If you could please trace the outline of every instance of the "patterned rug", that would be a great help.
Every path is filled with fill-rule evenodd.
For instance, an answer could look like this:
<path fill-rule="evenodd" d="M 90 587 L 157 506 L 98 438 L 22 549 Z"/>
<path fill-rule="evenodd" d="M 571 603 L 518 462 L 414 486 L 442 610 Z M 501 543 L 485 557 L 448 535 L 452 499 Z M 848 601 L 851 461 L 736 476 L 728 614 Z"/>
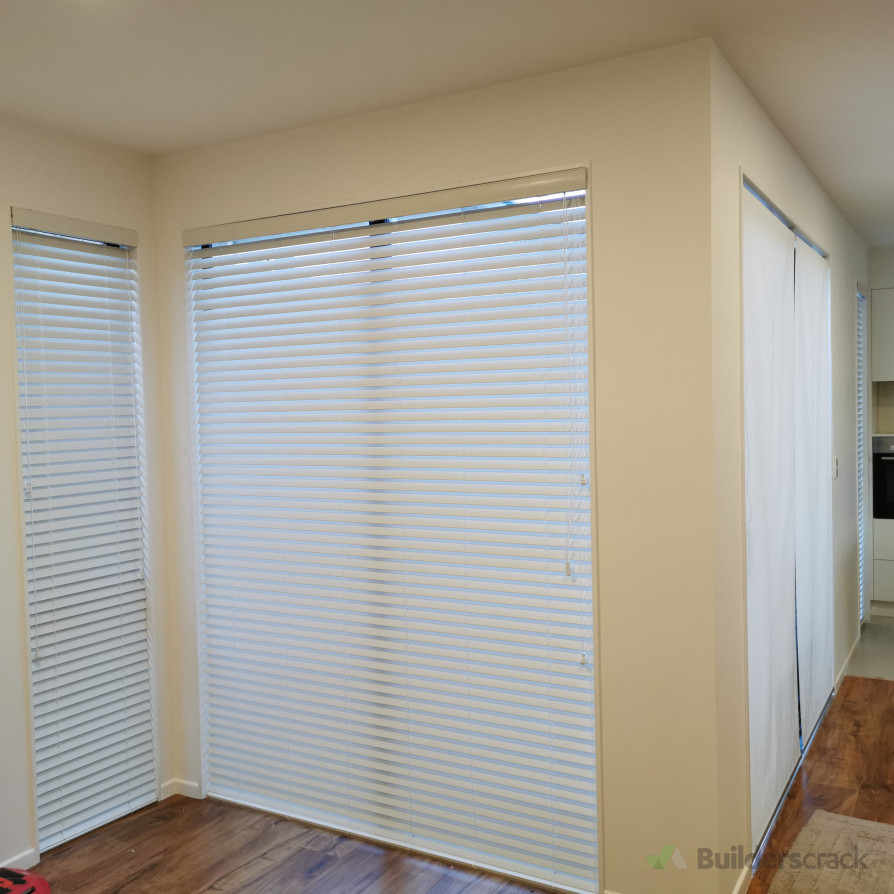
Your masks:
<path fill-rule="evenodd" d="M 817 810 L 799 834 L 777 872 L 769 889 L 769 894 L 894 894 L 894 825 L 863 820 Z"/>

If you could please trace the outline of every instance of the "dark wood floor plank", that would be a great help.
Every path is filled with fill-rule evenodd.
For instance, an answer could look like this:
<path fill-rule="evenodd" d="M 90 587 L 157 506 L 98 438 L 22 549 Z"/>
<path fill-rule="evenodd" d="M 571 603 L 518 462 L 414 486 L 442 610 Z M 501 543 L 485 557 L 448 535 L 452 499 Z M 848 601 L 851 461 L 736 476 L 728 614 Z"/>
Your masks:
<path fill-rule="evenodd" d="M 263 818 L 241 813 L 216 826 L 214 835 L 203 834 L 196 838 L 185 838 L 182 843 L 189 858 L 173 869 L 167 858 L 156 862 L 126 890 L 139 894 L 163 890 L 172 876 L 183 891 L 195 891 L 212 889 L 214 884 L 271 853 L 290 852 L 304 847 L 307 840 L 313 836 L 313 830 L 297 827 L 287 821 L 273 817 Z"/>
<path fill-rule="evenodd" d="M 783 805 L 765 852 L 780 855 L 787 853 L 798 834 L 816 809 L 879 822 L 894 823 L 894 681 L 846 676 L 836 695 Z M 765 864 L 756 872 L 746 894 L 767 894 L 775 872 Z"/>
<path fill-rule="evenodd" d="M 228 860 L 229 865 L 225 873 L 219 874 L 216 881 L 211 884 L 208 891 L 232 893 L 249 890 L 252 883 L 268 874 L 294 854 L 299 848 L 305 853 L 324 853 L 332 848 L 335 836 L 322 830 L 308 829 L 307 834 L 298 839 L 293 836 L 271 847 L 254 848 L 263 852 L 252 855 L 243 860 L 241 855 Z"/>
<path fill-rule="evenodd" d="M 472 886 L 477 894 L 496 894 L 503 883 L 496 879 L 482 879 L 467 871 L 455 870 L 448 875 L 444 874 L 439 864 L 411 855 L 399 859 L 392 855 L 390 859 L 386 859 L 381 875 L 373 880 L 362 890 L 361 894 L 407 894 L 414 891 L 424 891 L 428 894 L 466 894 Z"/>
<path fill-rule="evenodd" d="M 48 863 L 47 876 L 54 885 L 54 893 L 87 892 L 102 894 L 116 891 L 157 863 L 164 861 L 166 843 L 174 840 L 189 848 L 200 850 L 204 839 L 215 826 L 225 824 L 218 804 L 208 801 L 196 803 L 202 806 L 188 810 L 178 803 L 187 799 L 171 799 L 163 804 L 146 809 L 54 850 L 44 863 Z M 91 855 L 89 861 L 84 860 L 85 851 Z"/>
<path fill-rule="evenodd" d="M 539 894 L 537 889 L 396 849 L 385 847 L 254 810 L 209 799 L 201 801 L 175 796 L 48 852 L 35 871 L 49 879 L 53 894 L 156 894 L 176 891 L 185 894 L 328 894 Z"/>

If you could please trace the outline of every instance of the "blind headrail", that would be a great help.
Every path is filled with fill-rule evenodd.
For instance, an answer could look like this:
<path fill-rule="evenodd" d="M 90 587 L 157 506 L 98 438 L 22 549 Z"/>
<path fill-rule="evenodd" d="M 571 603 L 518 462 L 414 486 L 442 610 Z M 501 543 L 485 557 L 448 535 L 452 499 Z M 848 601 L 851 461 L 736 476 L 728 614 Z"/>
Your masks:
<path fill-rule="evenodd" d="M 587 172 L 584 167 L 567 170 L 361 203 L 319 209 L 189 229 L 183 232 L 183 246 L 188 249 L 206 245 L 263 238 L 329 227 L 342 226 L 360 222 L 436 212 L 449 209 L 565 192 L 587 188 Z"/>
<path fill-rule="evenodd" d="M 12 224 L 14 228 L 118 246 L 125 248 L 136 248 L 138 240 L 137 231 L 112 225 L 66 217 L 24 208 L 12 207 L 11 212 Z"/>

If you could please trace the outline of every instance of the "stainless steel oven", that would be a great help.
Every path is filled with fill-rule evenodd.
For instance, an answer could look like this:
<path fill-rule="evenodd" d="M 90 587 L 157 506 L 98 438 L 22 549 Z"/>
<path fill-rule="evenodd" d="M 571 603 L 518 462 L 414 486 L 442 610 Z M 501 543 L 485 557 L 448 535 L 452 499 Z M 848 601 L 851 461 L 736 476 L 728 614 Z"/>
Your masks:
<path fill-rule="evenodd" d="M 872 440 L 873 446 L 873 517 L 883 519 L 894 519 L 894 435 L 875 435 Z"/>

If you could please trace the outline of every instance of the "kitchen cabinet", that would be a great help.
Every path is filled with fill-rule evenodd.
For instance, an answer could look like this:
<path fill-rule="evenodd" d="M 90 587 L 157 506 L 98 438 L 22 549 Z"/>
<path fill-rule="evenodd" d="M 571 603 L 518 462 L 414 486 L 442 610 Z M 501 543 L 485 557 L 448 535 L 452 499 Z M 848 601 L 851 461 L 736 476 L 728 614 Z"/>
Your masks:
<path fill-rule="evenodd" d="M 872 531 L 873 539 L 873 558 L 877 559 L 894 561 L 894 519 L 873 519 Z"/>
<path fill-rule="evenodd" d="M 894 519 L 873 519 L 873 592 L 872 597 L 875 602 L 894 602 Z"/>
<path fill-rule="evenodd" d="M 894 381 L 894 288 L 872 289 L 871 320 L 871 363 L 872 381 Z"/>
<path fill-rule="evenodd" d="M 873 602 L 880 603 L 894 603 L 894 560 L 881 560 L 875 559 L 873 563 Z"/>

